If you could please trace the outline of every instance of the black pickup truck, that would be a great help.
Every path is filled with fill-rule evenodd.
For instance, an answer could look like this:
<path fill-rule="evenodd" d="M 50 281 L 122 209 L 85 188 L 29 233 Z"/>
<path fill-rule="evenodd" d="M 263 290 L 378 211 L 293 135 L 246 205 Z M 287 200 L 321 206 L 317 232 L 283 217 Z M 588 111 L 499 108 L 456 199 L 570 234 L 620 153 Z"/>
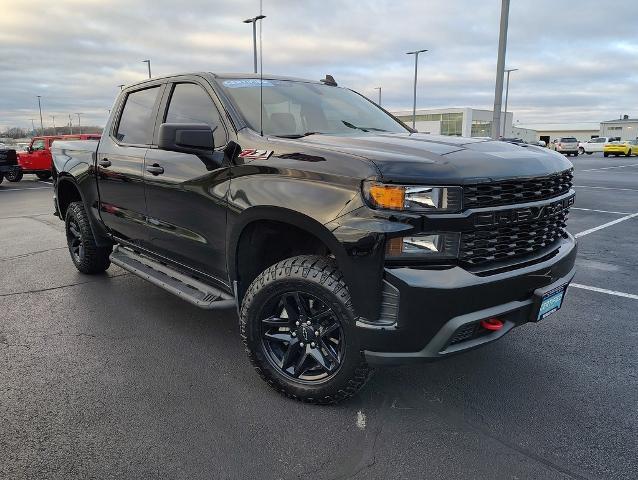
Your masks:
<path fill-rule="evenodd" d="M 367 380 L 372 365 L 439 359 L 492 342 L 521 324 L 539 321 L 559 309 L 574 272 L 576 241 L 565 229 L 566 216 L 574 200 L 572 164 L 560 154 L 538 147 L 486 140 L 419 134 L 358 93 L 338 86 L 330 76 L 320 81 L 254 75 L 197 73 L 153 79 L 125 88 L 118 97 L 100 141 L 54 142 L 55 213 L 65 222 L 68 245 L 75 267 L 87 274 L 102 272 L 113 263 L 204 309 L 237 307 L 245 349 L 257 372 L 273 387 L 291 397 L 314 403 L 332 403 L 353 395 Z"/>
<path fill-rule="evenodd" d="M 20 173 L 20 168 L 18 164 L 18 159 L 16 150 L 11 148 L 6 147 L 2 146 L 4 147 L 0 147 L 0 183 L 2 183 L 5 178 L 11 179 Z"/>

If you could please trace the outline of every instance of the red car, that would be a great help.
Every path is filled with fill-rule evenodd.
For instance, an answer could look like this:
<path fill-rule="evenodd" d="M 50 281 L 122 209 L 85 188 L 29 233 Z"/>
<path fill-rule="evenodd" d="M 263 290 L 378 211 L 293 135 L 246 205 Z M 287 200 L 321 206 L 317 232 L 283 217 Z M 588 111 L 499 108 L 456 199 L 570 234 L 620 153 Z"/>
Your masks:
<path fill-rule="evenodd" d="M 45 180 L 51 177 L 52 167 L 52 159 L 50 149 L 52 143 L 56 140 L 100 140 L 101 134 L 78 134 L 75 135 L 41 136 L 33 138 L 27 150 L 18 153 L 18 162 L 20 170 L 4 176 L 11 182 L 16 182 L 20 181 L 25 173 L 30 174 L 35 174 L 40 180 Z"/>

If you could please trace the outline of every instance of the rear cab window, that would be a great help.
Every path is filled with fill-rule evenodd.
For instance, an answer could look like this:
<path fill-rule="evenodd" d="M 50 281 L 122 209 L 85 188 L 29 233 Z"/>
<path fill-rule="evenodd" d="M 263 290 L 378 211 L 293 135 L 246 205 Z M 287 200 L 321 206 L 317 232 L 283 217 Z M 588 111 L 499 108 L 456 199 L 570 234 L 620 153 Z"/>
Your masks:
<path fill-rule="evenodd" d="M 160 90 L 160 85 L 146 89 L 132 92 L 128 94 L 118 123 L 115 137 L 118 142 L 136 145 L 150 145 L 152 141 L 152 136 L 154 125 L 154 117 L 155 107 Z"/>
<path fill-rule="evenodd" d="M 577 139 L 574 137 L 562 137 L 560 140 L 561 142 L 566 143 L 577 143 Z"/>

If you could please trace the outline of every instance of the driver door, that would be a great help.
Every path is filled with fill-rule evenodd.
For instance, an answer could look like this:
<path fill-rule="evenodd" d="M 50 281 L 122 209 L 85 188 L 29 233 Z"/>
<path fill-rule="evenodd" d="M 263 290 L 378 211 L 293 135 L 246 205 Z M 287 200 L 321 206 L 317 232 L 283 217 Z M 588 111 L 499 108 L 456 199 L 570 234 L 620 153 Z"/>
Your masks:
<path fill-rule="evenodd" d="M 161 120 L 156 123 L 201 123 L 209 125 L 214 132 L 215 150 L 215 161 L 193 154 L 161 150 L 154 146 L 147 151 L 145 158 L 144 178 L 146 197 L 150 247 L 155 253 L 178 262 L 192 269 L 227 283 L 226 252 L 226 197 L 230 181 L 228 167 L 223 166 L 223 150 L 228 140 L 225 128 L 213 98 L 215 93 L 208 87 L 190 80 L 170 85 L 170 96 L 160 111 Z"/>

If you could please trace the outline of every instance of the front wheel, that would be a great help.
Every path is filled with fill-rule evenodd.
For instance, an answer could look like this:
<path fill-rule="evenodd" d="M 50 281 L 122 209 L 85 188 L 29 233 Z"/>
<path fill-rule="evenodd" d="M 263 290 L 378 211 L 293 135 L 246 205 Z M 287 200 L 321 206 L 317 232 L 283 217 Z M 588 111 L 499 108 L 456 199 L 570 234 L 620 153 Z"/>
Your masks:
<path fill-rule="evenodd" d="M 111 252 L 111 247 L 101 247 L 96 244 L 90 225 L 88 216 L 82 202 L 73 202 L 68 206 L 65 218 L 65 227 L 68 247 L 73 263 L 80 272 L 88 274 L 100 273 L 105 271 L 110 265 L 110 261 L 109 256 Z"/>
<path fill-rule="evenodd" d="M 578 152 L 579 155 L 583 155 L 585 152 L 585 151 L 583 147 L 579 147 Z"/>
<path fill-rule="evenodd" d="M 256 370 L 269 385 L 288 397 L 315 404 L 326 404 L 335 403 L 353 396 L 367 381 L 370 371 L 362 353 L 355 328 L 356 316 L 352 306 L 349 292 L 333 259 L 319 256 L 297 256 L 282 261 L 268 268 L 252 282 L 243 300 L 240 315 L 240 330 L 249 358 Z"/>
<path fill-rule="evenodd" d="M 631 150 L 632 149 L 628 150 L 625 154 L 626 157 L 630 157 L 631 155 Z"/>
<path fill-rule="evenodd" d="M 41 180 L 46 180 L 50 178 L 51 176 L 51 172 L 39 172 L 35 175 Z"/>
<path fill-rule="evenodd" d="M 604 154 L 603 152 L 604 157 L 608 157 L 609 155 L 609 154 L 605 152 Z"/>

